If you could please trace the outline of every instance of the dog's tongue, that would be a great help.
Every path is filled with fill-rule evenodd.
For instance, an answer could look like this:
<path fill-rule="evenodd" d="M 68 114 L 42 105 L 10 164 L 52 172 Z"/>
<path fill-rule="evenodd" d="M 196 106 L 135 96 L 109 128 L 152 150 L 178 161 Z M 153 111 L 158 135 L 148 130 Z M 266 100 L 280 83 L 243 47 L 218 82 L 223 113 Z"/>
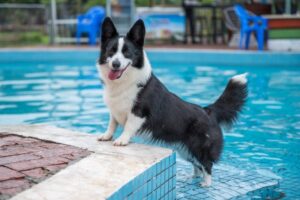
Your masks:
<path fill-rule="evenodd" d="M 120 77 L 122 73 L 122 70 L 110 70 L 108 76 L 110 80 L 114 80 Z"/>

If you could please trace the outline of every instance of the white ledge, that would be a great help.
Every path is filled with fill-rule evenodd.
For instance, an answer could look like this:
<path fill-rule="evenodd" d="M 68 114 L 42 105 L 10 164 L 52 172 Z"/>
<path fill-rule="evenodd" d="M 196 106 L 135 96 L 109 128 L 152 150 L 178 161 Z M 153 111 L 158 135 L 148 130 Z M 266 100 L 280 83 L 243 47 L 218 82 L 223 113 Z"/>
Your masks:
<path fill-rule="evenodd" d="M 95 199 L 105 199 L 109 197 L 115 192 L 127 183 L 158 162 L 172 154 L 171 150 L 163 148 L 131 143 L 127 146 L 123 147 L 112 146 L 112 142 L 101 142 L 97 141 L 97 135 L 82 133 L 46 125 L 18 125 L 10 126 L 0 126 L 0 132 L 8 132 L 28 137 L 32 137 L 55 142 L 74 146 L 86 149 L 92 151 L 92 154 L 76 163 L 60 171 L 54 175 L 29 189 L 22 192 L 13 197 L 12 200 L 38 200 L 43 199 L 50 200 L 61 200 L 74 199 L 78 200 Z"/>

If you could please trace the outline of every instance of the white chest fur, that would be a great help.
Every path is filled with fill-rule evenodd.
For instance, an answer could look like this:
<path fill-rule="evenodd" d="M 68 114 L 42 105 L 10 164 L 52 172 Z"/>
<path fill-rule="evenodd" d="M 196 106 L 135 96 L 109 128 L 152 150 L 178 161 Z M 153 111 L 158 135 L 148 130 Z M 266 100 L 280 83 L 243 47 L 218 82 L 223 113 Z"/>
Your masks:
<path fill-rule="evenodd" d="M 130 66 L 124 72 L 121 78 L 116 80 L 112 80 L 108 79 L 109 68 L 106 64 L 97 66 L 99 74 L 105 85 L 104 88 L 104 96 L 103 94 L 104 101 L 108 107 L 112 115 L 119 124 L 124 126 L 131 111 L 136 101 L 139 92 L 141 88 L 138 87 L 138 84 L 142 83 L 142 84 L 146 83 L 151 75 L 151 67 L 147 57 L 144 52 L 144 65 L 141 70 Z"/>
<path fill-rule="evenodd" d="M 116 93 L 117 92 L 112 92 L 113 88 L 105 88 L 103 97 L 105 102 L 109 109 L 112 115 L 116 120 L 118 123 L 124 126 L 127 120 L 127 117 L 129 113 L 130 114 L 139 91 L 139 88 L 135 85 L 133 85 L 128 87 L 124 87 L 124 90 L 122 90 Z"/>

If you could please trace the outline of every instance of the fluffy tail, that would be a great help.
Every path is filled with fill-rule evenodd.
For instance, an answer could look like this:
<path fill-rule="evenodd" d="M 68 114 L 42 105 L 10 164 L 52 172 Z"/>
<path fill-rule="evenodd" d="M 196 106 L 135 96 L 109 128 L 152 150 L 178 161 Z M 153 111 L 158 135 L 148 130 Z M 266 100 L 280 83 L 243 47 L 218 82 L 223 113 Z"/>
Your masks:
<path fill-rule="evenodd" d="M 230 126 L 234 123 L 238 116 L 239 110 L 240 112 L 246 100 L 247 96 L 247 73 L 246 73 L 244 74 L 237 75 L 231 78 L 224 91 L 222 95 L 218 98 L 216 102 L 206 107 L 205 109 L 209 114 L 213 114 L 219 124 L 225 124 Z"/>

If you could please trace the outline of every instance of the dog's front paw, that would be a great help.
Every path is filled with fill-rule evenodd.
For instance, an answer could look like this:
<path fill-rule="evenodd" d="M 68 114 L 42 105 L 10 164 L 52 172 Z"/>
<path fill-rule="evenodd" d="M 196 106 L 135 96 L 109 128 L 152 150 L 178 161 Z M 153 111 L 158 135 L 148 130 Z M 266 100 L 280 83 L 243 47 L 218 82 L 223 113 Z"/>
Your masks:
<path fill-rule="evenodd" d="M 108 134 L 103 134 L 99 136 L 97 140 L 100 141 L 108 141 L 112 140 L 112 136 Z"/>
<path fill-rule="evenodd" d="M 211 185 L 211 183 L 204 181 L 200 183 L 200 186 L 203 187 L 210 187 Z"/>
<path fill-rule="evenodd" d="M 120 136 L 120 137 L 116 139 L 113 143 L 114 146 L 125 146 L 129 144 L 129 139 L 128 139 L 124 137 Z"/>
<path fill-rule="evenodd" d="M 202 182 L 199 184 L 203 187 L 210 187 L 212 183 L 211 175 L 204 175 L 204 178 L 203 182 Z"/>

